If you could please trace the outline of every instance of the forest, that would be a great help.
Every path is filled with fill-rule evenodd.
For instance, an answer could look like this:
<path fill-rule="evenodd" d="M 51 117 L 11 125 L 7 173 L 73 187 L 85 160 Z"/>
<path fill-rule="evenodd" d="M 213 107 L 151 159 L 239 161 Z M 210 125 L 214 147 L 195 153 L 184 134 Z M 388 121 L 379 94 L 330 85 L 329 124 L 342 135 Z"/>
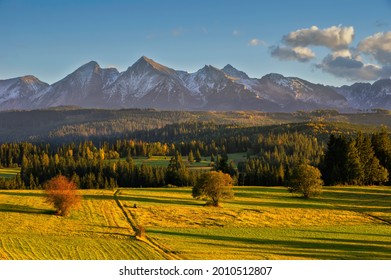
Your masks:
<path fill-rule="evenodd" d="M 159 128 L 129 131 L 129 137 L 108 137 L 94 134 L 87 141 L 77 138 L 72 142 L 65 133 L 54 137 L 49 141 L 38 142 L 26 141 L 4 143 L 0 145 L 0 168 L 20 168 L 20 174 L 11 178 L 0 177 L 0 187 L 7 189 L 40 189 L 46 181 L 58 175 L 64 175 L 70 178 L 82 189 L 111 189 L 119 187 L 123 188 L 192 186 L 205 170 L 189 168 L 190 163 L 208 159 L 209 166 L 206 170 L 215 170 L 230 174 L 236 185 L 259 186 L 285 185 L 294 167 L 302 162 L 320 169 L 325 185 L 350 184 L 360 185 L 389 184 L 389 173 L 391 169 L 391 141 L 386 127 L 379 127 L 374 131 L 358 131 L 354 125 L 336 124 L 325 122 L 304 122 L 268 126 L 258 125 L 253 126 L 211 121 L 189 121 L 167 124 Z M 170 160 L 168 166 L 137 164 L 134 159 L 141 157 L 149 158 L 153 156 L 161 156 Z M 229 156 L 234 153 L 242 153 L 246 155 L 240 162 L 234 162 Z"/>

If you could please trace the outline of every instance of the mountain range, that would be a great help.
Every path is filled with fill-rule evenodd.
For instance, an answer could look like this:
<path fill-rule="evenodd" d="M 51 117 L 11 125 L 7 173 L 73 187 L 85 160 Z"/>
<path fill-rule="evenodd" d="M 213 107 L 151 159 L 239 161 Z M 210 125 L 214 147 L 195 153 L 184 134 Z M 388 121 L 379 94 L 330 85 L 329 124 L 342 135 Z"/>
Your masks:
<path fill-rule="evenodd" d="M 299 110 L 336 109 L 341 111 L 378 108 L 391 109 L 391 79 L 379 80 L 372 84 L 366 83 L 356 83 L 350 86 L 334 87 L 317 84 L 295 77 L 285 77 L 279 74 L 272 73 L 259 78 L 251 78 L 244 72 L 238 70 L 229 64 L 221 69 L 208 65 L 194 73 L 174 70 L 143 56 L 125 71 L 121 72 L 114 68 L 101 68 L 97 62 L 92 61 L 82 66 L 56 83 L 50 85 L 33 76 L 26 76 L 4 80 L 0 80 L 0 110 L 29 110 L 60 106 L 78 106 L 88 108 L 150 108 L 174 110 L 256 110 L 272 112 L 290 112 Z"/>

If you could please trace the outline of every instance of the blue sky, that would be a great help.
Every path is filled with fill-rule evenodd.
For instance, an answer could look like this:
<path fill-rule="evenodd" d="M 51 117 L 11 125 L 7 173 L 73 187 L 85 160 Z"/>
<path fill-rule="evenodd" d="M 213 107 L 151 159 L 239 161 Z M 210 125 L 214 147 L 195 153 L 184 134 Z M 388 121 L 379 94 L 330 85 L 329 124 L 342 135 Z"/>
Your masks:
<path fill-rule="evenodd" d="M 280 73 L 286 76 L 297 76 L 315 83 L 339 85 L 352 83 L 356 81 L 369 81 L 391 76 L 391 0 L 354 1 L 350 0 L 306 1 L 233 1 L 227 0 L 151 1 L 91 1 L 58 0 L 54 1 L 0 0 L 0 79 L 4 79 L 31 74 L 48 83 L 54 83 L 83 64 L 95 60 L 103 67 L 113 66 L 122 72 L 143 55 L 174 69 L 194 72 L 207 64 L 222 68 L 228 63 L 256 78 L 272 72 Z"/>

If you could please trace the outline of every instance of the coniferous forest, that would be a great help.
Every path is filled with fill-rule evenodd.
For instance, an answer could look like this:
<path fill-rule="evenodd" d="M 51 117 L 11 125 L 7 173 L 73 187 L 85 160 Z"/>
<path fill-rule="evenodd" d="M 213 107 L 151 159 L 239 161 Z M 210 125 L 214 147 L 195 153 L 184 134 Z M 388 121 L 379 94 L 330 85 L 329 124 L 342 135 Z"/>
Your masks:
<path fill-rule="evenodd" d="M 210 121 L 192 121 L 188 120 L 184 122 L 170 123 L 158 128 L 139 129 L 117 137 L 100 136 L 94 132 L 86 139 L 77 138 L 73 140 L 64 132 L 45 141 L 27 141 L 2 143 L 0 147 L 0 168 L 16 167 L 20 168 L 20 175 L 12 178 L 0 178 L 0 187 L 7 189 L 40 189 L 46 181 L 58 175 L 64 175 L 72 179 L 80 189 L 110 189 L 118 187 L 135 187 L 192 186 L 205 170 L 189 168 L 187 162 L 209 161 L 209 169 L 222 171 L 231 175 L 236 185 L 270 186 L 286 184 L 294 167 L 302 163 L 312 165 L 321 171 L 323 179 L 326 185 L 346 184 L 363 185 L 388 184 L 391 167 L 391 141 L 386 127 L 380 127 L 375 131 L 361 131 L 347 124 L 338 126 L 319 121 L 266 126 L 262 125 L 247 125 Z M 153 156 L 162 156 L 169 161 L 167 166 L 140 164 L 133 159 L 142 157 L 149 158 Z M 229 156 L 234 153 L 242 153 L 246 155 L 239 161 L 234 161 Z M 153 118 L 158 118 L 153 110 L 147 121 L 152 123 Z M 73 130 L 68 125 L 65 130 Z"/>

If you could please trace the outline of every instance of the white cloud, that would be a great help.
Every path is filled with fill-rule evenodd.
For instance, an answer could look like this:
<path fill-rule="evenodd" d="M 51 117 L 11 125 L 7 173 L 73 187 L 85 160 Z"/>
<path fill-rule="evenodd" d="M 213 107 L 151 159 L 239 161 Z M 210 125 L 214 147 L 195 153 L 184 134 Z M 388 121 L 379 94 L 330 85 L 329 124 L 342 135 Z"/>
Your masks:
<path fill-rule="evenodd" d="M 248 44 L 250 46 L 257 46 L 261 45 L 265 46 L 266 44 L 265 42 L 259 39 L 255 38 L 254 38 L 250 40 Z"/>
<path fill-rule="evenodd" d="M 331 49 L 335 50 L 340 49 L 346 49 L 351 42 L 353 41 L 354 37 L 354 29 L 352 26 L 348 27 L 334 26 L 324 29 L 320 29 L 316 26 L 312 26 L 311 28 L 307 29 L 300 29 L 296 31 L 290 33 L 284 36 L 282 40 L 285 44 L 295 47 L 306 47 L 311 45 L 316 46 L 324 46 Z"/>
<path fill-rule="evenodd" d="M 308 47 L 315 46 L 324 46 L 332 51 L 319 63 L 315 65 L 315 67 L 338 78 L 342 78 L 353 81 L 371 81 L 379 79 L 391 77 L 391 32 L 377 33 L 362 40 L 355 49 L 352 45 L 354 34 L 354 27 L 333 26 L 324 29 L 320 29 L 315 26 L 310 27 L 312 28 L 296 30 L 284 36 L 281 41 L 282 45 L 273 46 L 270 49 L 272 56 L 280 60 L 307 62 L 315 58 L 315 53 Z M 364 54 L 372 57 L 379 63 L 370 63 L 362 58 Z"/>
<path fill-rule="evenodd" d="M 315 56 L 315 55 L 311 49 L 304 47 L 296 47 L 292 48 L 284 46 L 274 46 L 270 48 L 272 56 L 281 60 L 293 61 L 294 60 L 301 62 L 307 62 L 316 57 Z"/>
<path fill-rule="evenodd" d="M 340 57 L 344 57 L 351 58 L 352 56 L 351 50 L 347 49 L 340 49 L 342 50 L 337 50 L 332 53 L 331 55 L 333 58 Z"/>
<path fill-rule="evenodd" d="M 239 36 L 240 35 L 240 31 L 236 30 L 232 30 L 234 31 L 232 32 L 233 36 Z"/>
<path fill-rule="evenodd" d="M 366 54 L 373 56 L 379 63 L 384 64 L 391 64 L 391 31 L 386 33 L 377 33 L 373 35 L 366 38 L 360 42 L 357 49 Z"/>

